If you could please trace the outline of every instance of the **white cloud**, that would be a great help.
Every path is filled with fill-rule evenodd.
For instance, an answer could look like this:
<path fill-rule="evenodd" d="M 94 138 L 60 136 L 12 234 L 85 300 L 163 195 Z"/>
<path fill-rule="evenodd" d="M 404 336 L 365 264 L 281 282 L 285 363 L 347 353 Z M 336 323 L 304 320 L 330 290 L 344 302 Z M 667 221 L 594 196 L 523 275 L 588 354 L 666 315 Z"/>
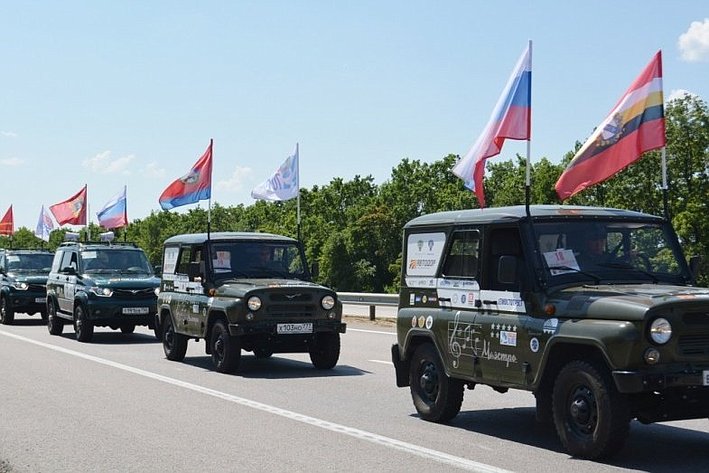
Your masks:
<path fill-rule="evenodd" d="M 673 90 L 672 90 L 667 98 L 668 102 L 676 99 L 680 99 L 686 96 L 697 96 L 691 92 L 684 89 L 675 89 Z"/>
<path fill-rule="evenodd" d="M 12 158 L 8 158 L 0 160 L 0 163 L 4 165 L 16 167 L 14 166 L 20 166 L 24 164 L 24 160 L 21 159 L 16 157 L 10 157 Z"/>
<path fill-rule="evenodd" d="M 17 133 L 10 131 L 0 131 L 0 135 L 11 138 L 15 138 L 18 136 Z"/>
<path fill-rule="evenodd" d="M 152 162 L 143 168 L 142 173 L 148 177 L 155 178 L 161 178 L 165 177 L 166 173 L 165 168 L 158 167 L 158 163 Z"/>
<path fill-rule="evenodd" d="M 688 30 L 679 37 L 678 44 L 682 59 L 689 62 L 694 62 L 709 61 L 709 18 L 705 18 L 703 22 L 695 21 L 691 23 Z"/>
<path fill-rule="evenodd" d="M 241 190 L 244 184 L 253 174 L 253 170 L 249 167 L 237 166 L 230 178 L 217 181 L 215 185 L 216 189 L 229 192 L 233 192 Z"/>
<path fill-rule="evenodd" d="M 100 174 L 122 174 L 126 175 L 131 173 L 127 168 L 136 157 L 133 155 L 128 155 L 114 159 L 111 158 L 111 151 L 104 151 L 91 158 L 87 159 L 83 161 L 83 166 L 90 169 L 92 172 Z"/>

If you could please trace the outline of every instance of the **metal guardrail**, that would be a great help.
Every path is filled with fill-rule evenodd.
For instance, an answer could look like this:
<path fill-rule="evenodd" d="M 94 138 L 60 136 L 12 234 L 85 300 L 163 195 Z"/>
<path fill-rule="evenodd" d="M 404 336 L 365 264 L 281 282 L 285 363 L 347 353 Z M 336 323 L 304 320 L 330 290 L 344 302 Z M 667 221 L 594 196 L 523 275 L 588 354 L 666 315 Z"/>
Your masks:
<path fill-rule="evenodd" d="M 361 293 L 341 292 L 337 293 L 339 299 L 343 304 L 360 305 L 364 305 L 369 306 L 369 316 L 370 320 L 376 320 L 376 306 L 398 306 L 399 302 L 399 294 L 393 294 Z"/>

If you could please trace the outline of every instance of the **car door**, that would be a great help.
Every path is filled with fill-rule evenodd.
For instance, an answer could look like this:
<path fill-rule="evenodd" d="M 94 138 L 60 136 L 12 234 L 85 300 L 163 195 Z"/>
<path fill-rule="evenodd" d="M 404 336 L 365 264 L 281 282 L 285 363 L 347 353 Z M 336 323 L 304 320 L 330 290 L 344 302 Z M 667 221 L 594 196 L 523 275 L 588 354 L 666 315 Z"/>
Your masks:
<path fill-rule="evenodd" d="M 73 250 L 64 251 L 60 262 L 59 271 L 55 273 L 52 283 L 56 291 L 59 309 L 66 313 L 72 313 L 77 280 L 78 262 L 78 252 Z"/>
<path fill-rule="evenodd" d="M 207 297 L 204 291 L 203 282 L 205 278 L 203 252 L 202 245 L 183 245 L 180 250 L 174 276 L 174 295 L 170 304 L 177 326 L 176 328 L 179 332 L 198 337 L 202 337 L 206 316 Z"/>
<path fill-rule="evenodd" d="M 533 319 L 529 314 L 523 295 L 523 289 L 525 260 L 518 227 L 491 228 L 486 236 L 483 274 L 478 305 L 480 309 L 477 313 L 475 321 L 482 334 L 482 348 L 479 359 L 481 376 L 487 381 L 519 385 L 525 385 L 528 381 L 527 376 L 530 372 L 530 367 L 536 365 L 541 355 L 539 348 L 540 342 L 533 332 Z M 514 267 L 514 274 L 506 273 L 506 268 Z"/>

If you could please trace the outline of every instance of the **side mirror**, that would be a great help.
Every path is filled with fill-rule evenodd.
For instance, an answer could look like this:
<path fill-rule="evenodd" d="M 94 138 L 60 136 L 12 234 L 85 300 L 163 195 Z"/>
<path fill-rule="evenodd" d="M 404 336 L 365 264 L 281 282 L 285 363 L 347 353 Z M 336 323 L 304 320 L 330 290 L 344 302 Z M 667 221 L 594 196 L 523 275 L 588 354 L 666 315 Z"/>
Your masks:
<path fill-rule="evenodd" d="M 693 286 L 696 282 L 696 279 L 698 275 L 699 267 L 701 260 L 701 256 L 697 255 L 692 255 L 689 260 L 689 267 L 691 278 L 691 282 Z"/>
<path fill-rule="evenodd" d="M 312 263 L 310 271 L 311 273 L 312 278 L 317 278 L 319 275 L 319 265 L 316 261 L 315 263 Z"/>
<path fill-rule="evenodd" d="M 76 268 L 75 268 L 72 266 L 69 266 L 62 268 L 60 272 L 63 273 L 70 275 L 76 275 L 77 273 Z"/>
<path fill-rule="evenodd" d="M 508 255 L 504 255 L 500 257 L 498 264 L 498 270 L 497 272 L 498 282 L 505 284 L 513 284 L 517 283 L 517 257 Z"/>

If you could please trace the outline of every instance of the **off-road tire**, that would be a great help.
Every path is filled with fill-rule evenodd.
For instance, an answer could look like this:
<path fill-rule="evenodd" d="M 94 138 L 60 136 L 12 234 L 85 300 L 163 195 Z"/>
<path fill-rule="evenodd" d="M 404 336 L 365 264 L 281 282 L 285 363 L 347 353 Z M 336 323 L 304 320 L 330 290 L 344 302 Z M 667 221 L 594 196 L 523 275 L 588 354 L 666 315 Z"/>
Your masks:
<path fill-rule="evenodd" d="M 616 390 L 615 386 L 607 371 L 601 367 L 584 361 L 574 360 L 563 367 L 555 380 L 553 391 L 553 411 L 554 423 L 559 437 L 566 450 L 573 456 L 586 459 L 608 458 L 618 452 L 623 446 L 629 432 L 630 416 L 626 398 Z"/>
<path fill-rule="evenodd" d="M 54 301 L 50 299 L 47 303 L 47 324 L 48 330 L 50 335 L 61 335 L 63 331 L 64 324 L 62 320 L 57 316 Z"/>
<path fill-rule="evenodd" d="M 7 325 L 12 325 L 14 321 L 14 311 L 11 306 L 6 297 L 0 297 L 0 323 Z"/>
<path fill-rule="evenodd" d="M 449 421 L 459 413 L 463 400 L 464 382 L 454 379 L 447 376 L 439 356 L 433 344 L 425 342 L 416 349 L 411 359 L 409 374 L 409 382 L 411 394 L 415 408 L 422 419 L 429 421 L 441 423 Z"/>
<path fill-rule="evenodd" d="M 163 350 L 167 359 L 173 361 L 182 361 L 186 355 L 188 340 L 187 336 L 175 332 L 171 316 L 166 314 L 163 324 L 162 337 Z"/>
<path fill-rule="evenodd" d="M 210 342 L 212 362 L 216 370 L 221 373 L 232 373 L 237 370 L 240 362 L 241 352 L 240 339 L 229 334 L 226 324 L 219 319 L 214 325 L 211 332 Z"/>
<path fill-rule="evenodd" d="M 74 327 L 76 339 L 81 342 L 88 343 L 92 340 L 94 332 L 94 324 L 87 317 L 83 305 L 77 304 L 74 310 Z"/>
<path fill-rule="evenodd" d="M 340 338 L 340 334 L 335 332 L 328 332 L 316 334 L 313 345 L 309 349 L 310 360 L 316 369 L 332 369 L 337 363 L 339 358 L 341 346 Z"/>

